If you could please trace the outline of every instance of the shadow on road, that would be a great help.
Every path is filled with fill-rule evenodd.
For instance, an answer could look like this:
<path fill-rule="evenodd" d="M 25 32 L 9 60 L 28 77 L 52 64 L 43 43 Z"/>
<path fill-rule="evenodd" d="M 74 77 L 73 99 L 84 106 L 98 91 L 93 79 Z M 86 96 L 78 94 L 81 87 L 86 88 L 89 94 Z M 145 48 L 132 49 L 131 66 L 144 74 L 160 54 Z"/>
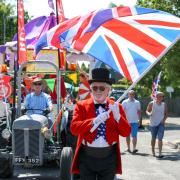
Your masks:
<path fill-rule="evenodd" d="M 164 152 L 166 155 L 165 154 L 163 158 L 156 158 L 161 161 L 165 160 L 174 161 L 179 161 L 180 159 L 180 157 L 179 152 L 173 152 L 175 153 L 170 152 L 172 153 L 166 152 Z"/>
<path fill-rule="evenodd" d="M 11 179 L 5 179 L 8 180 L 51 180 L 49 179 L 54 180 L 59 180 L 59 178 L 55 178 L 45 177 L 40 177 L 32 176 L 30 177 L 22 178 L 18 177 L 14 177 Z"/>
<path fill-rule="evenodd" d="M 123 155 L 131 155 L 136 156 L 137 155 L 146 157 L 144 156 L 150 156 L 150 154 L 137 152 L 133 154 L 134 153 L 130 153 L 126 151 L 120 154 Z"/>
<path fill-rule="evenodd" d="M 169 123 L 165 125 L 165 130 L 180 130 L 180 125 L 178 125 Z"/>
<path fill-rule="evenodd" d="M 135 155 L 136 156 L 137 155 L 142 156 L 146 157 L 144 156 L 150 156 L 150 154 L 137 152 L 137 153 L 131 155 Z"/>

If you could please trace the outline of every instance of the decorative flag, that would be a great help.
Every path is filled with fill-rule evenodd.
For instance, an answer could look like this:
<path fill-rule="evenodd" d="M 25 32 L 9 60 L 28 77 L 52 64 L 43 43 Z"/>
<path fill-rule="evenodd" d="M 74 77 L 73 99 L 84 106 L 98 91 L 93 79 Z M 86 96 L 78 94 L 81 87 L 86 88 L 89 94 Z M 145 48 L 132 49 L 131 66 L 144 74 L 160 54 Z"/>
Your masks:
<path fill-rule="evenodd" d="M 63 23 L 61 22 L 65 21 L 64 11 L 63 8 L 62 1 L 60 0 L 56 0 L 57 13 L 57 17 L 58 23 L 56 24 Z M 62 49 L 60 45 L 59 50 L 59 60 L 60 58 L 59 66 L 61 69 L 65 69 L 65 50 Z"/>
<path fill-rule="evenodd" d="M 27 57 L 26 56 L 26 43 L 25 36 L 24 21 L 24 7 L 23 0 L 18 0 L 18 63 L 21 64 L 26 61 Z"/>
<path fill-rule="evenodd" d="M 10 81 L 12 77 L 10 76 L 5 75 L 1 74 L 0 75 L 0 99 L 6 98 L 10 96 L 12 92 L 12 86 L 10 82 Z"/>
<path fill-rule="evenodd" d="M 57 125 L 55 124 L 58 124 L 58 126 L 61 122 L 62 117 L 63 113 L 63 111 L 61 108 L 56 118 L 53 129 L 53 134 L 56 135 L 57 131 Z"/>
<path fill-rule="evenodd" d="M 61 97 L 64 99 L 66 96 L 66 89 L 64 79 L 61 75 L 61 82 L 60 86 L 61 90 Z M 55 85 L 53 90 L 50 94 L 51 97 L 54 104 L 58 103 L 57 102 L 57 98 L 56 87 L 57 81 L 55 78 Z"/>
<path fill-rule="evenodd" d="M 40 76 L 36 75 L 34 76 L 24 78 L 24 81 L 26 89 L 29 91 L 31 90 L 31 86 L 34 79 Z"/>
<path fill-rule="evenodd" d="M 155 99 L 156 98 L 156 94 L 157 94 L 160 80 L 161 76 L 161 73 L 163 72 L 160 72 L 157 77 L 153 80 L 152 85 L 152 99 Z"/>
<path fill-rule="evenodd" d="M 70 73 L 72 74 L 68 74 L 68 78 L 72 80 L 74 84 L 77 84 L 77 73 Z"/>
<path fill-rule="evenodd" d="M 55 90 L 54 89 L 55 83 L 55 79 L 44 79 L 47 83 L 47 84 L 51 91 Z"/>
<path fill-rule="evenodd" d="M 51 45 L 59 47 L 60 43 L 65 48 L 71 48 L 90 55 L 108 65 L 134 83 L 138 82 L 160 59 L 178 40 L 180 37 L 180 19 L 173 15 L 162 11 L 140 7 L 136 7 L 120 6 L 121 7 L 116 7 L 92 12 L 85 16 L 73 18 L 62 23 L 47 32 L 38 42 L 36 48 L 36 53 L 44 46 Z"/>
<path fill-rule="evenodd" d="M 59 23 L 60 23 L 64 21 L 65 21 L 64 11 L 63 8 L 62 1 L 60 0 L 56 0 L 57 8 L 58 24 Z"/>
<path fill-rule="evenodd" d="M 61 70 L 65 70 L 66 63 L 65 59 L 66 51 L 62 49 L 59 49 L 59 55 L 60 59 L 59 66 Z"/>
<path fill-rule="evenodd" d="M 83 100 L 91 97 L 90 93 L 90 89 L 88 81 L 84 81 L 84 82 L 79 84 L 79 86 L 78 95 L 80 100 Z"/>
<path fill-rule="evenodd" d="M 55 18 L 56 17 L 52 15 L 47 17 L 45 16 L 41 16 L 34 19 L 29 22 L 25 25 L 26 43 L 27 47 L 29 47 L 33 48 L 37 41 L 45 32 L 53 27 L 57 24 Z M 16 41 L 17 39 L 17 34 L 15 34 L 14 38 L 13 36 L 13 41 Z"/>

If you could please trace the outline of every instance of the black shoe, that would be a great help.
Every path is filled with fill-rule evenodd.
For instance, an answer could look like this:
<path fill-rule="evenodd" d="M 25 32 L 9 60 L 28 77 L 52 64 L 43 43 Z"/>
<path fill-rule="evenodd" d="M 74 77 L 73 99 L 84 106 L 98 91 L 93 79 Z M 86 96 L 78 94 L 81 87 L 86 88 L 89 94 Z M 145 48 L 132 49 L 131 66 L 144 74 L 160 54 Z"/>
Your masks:
<path fill-rule="evenodd" d="M 138 149 L 136 149 L 131 152 L 134 154 L 138 152 Z"/>
<path fill-rule="evenodd" d="M 159 156 L 156 157 L 159 158 L 160 158 L 160 159 L 164 157 L 163 155 L 159 155 Z"/>
<path fill-rule="evenodd" d="M 131 153 L 131 151 L 132 150 L 128 149 L 125 151 Z"/>

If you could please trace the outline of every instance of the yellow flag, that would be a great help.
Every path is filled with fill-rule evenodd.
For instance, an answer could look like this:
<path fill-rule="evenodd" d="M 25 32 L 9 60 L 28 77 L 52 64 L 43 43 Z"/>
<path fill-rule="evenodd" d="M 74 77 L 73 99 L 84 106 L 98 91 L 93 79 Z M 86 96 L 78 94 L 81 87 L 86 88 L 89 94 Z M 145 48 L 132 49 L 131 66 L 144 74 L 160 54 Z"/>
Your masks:
<path fill-rule="evenodd" d="M 72 80 L 74 83 L 75 84 L 77 84 L 77 73 L 72 73 L 68 75 L 68 78 Z"/>

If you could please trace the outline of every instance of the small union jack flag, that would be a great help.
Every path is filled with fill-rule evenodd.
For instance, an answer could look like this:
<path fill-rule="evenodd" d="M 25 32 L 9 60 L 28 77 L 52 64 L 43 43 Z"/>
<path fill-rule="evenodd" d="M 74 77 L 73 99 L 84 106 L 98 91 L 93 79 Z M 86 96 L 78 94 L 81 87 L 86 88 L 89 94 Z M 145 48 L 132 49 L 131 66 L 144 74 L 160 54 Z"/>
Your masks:
<path fill-rule="evenodd" d="M 158 93 L 158 88 L 161 76 L 161 73 L 163 72 L 160 72 L 157 77 L 153 80 L 152 87 L 152 99 L 155 99 L 156 97 L 157 91 Z"/>

